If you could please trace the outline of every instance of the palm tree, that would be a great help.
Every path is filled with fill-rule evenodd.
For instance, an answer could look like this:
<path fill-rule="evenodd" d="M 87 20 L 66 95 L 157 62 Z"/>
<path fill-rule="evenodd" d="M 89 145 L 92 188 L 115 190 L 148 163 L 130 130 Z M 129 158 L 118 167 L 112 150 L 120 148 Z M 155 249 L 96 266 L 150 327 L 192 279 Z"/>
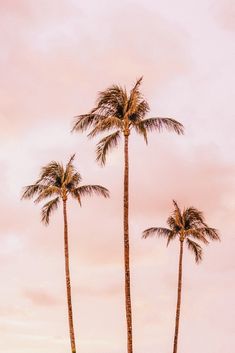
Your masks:
<path fill-rule="evenodd" d="M 132 130 L 144 137 L 147 144 L 147 133 L 155 130 L 159 132 L 165 128 L 170 131 L 174 131 L 178 134 L 183 134 L 183 127 L 180 123 L 173 119 L 167 118 L 145 118 L 149 110 L 149 106 L 147 102 L 144 98 L 139 89 L 143 78 L 139 78 L 128 95 L 126 88 L 114 85 L 104 91 L 99 93 L 96 107 L 88 114 L 77 116 L 73 127 L 73 131 L 82 132 L 90 128 L 89 137 L 94 137 L 98 134 L 112 131 L 112 133 L 102 138 L 97 145 L 97 161 L 103 166 L 105 165 L 107 153 L 114 147 L 116 147 L 122 135 L 124 136 L 124 215 L 123 219 L 124 229 L 124 255 L 125 277 L 125 298 L 126 310 L 127 332 L 127 347 L 128 353 L 133 353 L 132 342 L 132 317 L 131 304 L 130 281 L 129 248 L 129 170 L 128 147 L 129 136 Z"/>
<path fill-rule="evenodd" d="M 193 252 L 197 264 L 202 260 L 202 246 L 195 241 L 200 241 L 205 244 L 209 243 L 208 239 L 213 241 L 216 240 L 220 240 L 219 235 L 217 230 L 208 226 L 205 222 L 204 217 L 202 212 L 193 207 L 186 208 L 182 213 L 177 203 L 173 200 L 174 208 L 173 214 L 167 219 L 168 228 L 154 227 L 147 229 L 143 232 L 143 238 L 147 238 L 153 236 L 164 236 L 167 240 L 167 247 L 173 239 L 178 239 L 180 243 L 179 268 L 178 271 L 178 283 L 177 302 L 176 311 L 175 328 L 173 349 L 173 353 L 177 353 L 178 334 L 179 330 L 179 325 L 181 302 L 182 278 L 183 247 L 185 242 L 186 242 L 188 249 Z"/>
<path fill-rule="evenodd" d="M 68 229 L 67 216 L 67 200 L 69 195 L 76 200 L 81 205 L 81 201 L 82 197 L 96 194 L 106 198 L 109 197 L 109 193 L 107 189 L 98 185 L 79 185 L 82 179 L 80 173 L 76 171 L 73 163 L 75 155 L 73 155 L 70 159 L 65 168 L 63 165 L 55 161 L 51 162 L 42 168 L 39 179 L 33 184 L 25 187 L 23 192 L 22 199 L 31 199 L 36 196 L 34 202 L 38 203 L 46 199 L 53 197 L 53 198 L 43 205 L 41 213 L 41 220 L 45 225 L 49 224 L 51 213 L 58 208 L 60 201 L 64 202 L 63 203 L 64 231 L 64 244 L 65 266 L 67 297 L 68 314 L 71 349 L 72 353 L 76 353 L 76 348 L 73 321 L 72 305 L 70 280 L 69 259 Z"/>

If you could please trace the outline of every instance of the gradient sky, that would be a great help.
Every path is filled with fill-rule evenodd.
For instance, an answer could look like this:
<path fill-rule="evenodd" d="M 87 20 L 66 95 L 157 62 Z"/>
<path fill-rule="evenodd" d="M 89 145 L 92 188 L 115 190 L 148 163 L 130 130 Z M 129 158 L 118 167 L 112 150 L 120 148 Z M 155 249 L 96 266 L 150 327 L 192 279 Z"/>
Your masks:
<path fill-rule="evenodd" d="M 109 156 L 106 168 L 100 168 L 95 162 L 95 141 L 87 140 L 86 135 L 70 134 L 74 115 L 89 112 L 94 105 L 97 93 L 115 82 L 130 89 L 137 77 L 144 76 L 142 90 L 151 107 L 151 116 L 172 116 L 185 125 L 186 134 L 182 137 L 167 133 L 151 134 L 147 148 L 140 136 L 131 136 L 130 147 L 130 228 L 134 341 L 135 353 L 171 353 L 176 297 L 178 243 L 166 247 L 163 239 L 141 240 L 141 231 L 150 226 L 164 226 L 172 207 L 173 197 L 182 207 L 192 205 L 204 211 L 208 224 L 220 230 L 222 242 L 210 244 L 205 250 L 204 260 L 200 266 L 195 265 L 192 254 L 185 252 L 184 264 L 182 317 L 179 341 L 180 353 L 229 353 L 235 350 L 233 339 L 235 314 L 234 305 L 235 286 L 234 245 L 235 184 L 234 95 L 234 4 L 233 0 L 163 0 L 110 1 L 46 0 L 0 0 L 0 73 L 1 77 L 0 92 L 0 168 L 1 201 L 0 254 L 1 276 L 0 303 L 0 353 L 63 353 L 69 351 L 69 343 L 64 272 L 62 209 L 52 216 L 50 227 L 44 227 L 40 222 L 40 207 L 20 199 L 22 187 L 36 180 L 41 166 L 52 160 L 65 162 L 76 151 L 76 165 L 83 177 L 84 183 L 99 183 L 109 188 L 112 196 L 109 201 L 95 198 L 84 200 L 82 209 L 73 202 L 69 206 L 71 265 L 75 329 L 80 353 L 124 353 L 126 345 L 123 278 L 122 211 L 122 185 L 123 159 L 121 146 Z"/>

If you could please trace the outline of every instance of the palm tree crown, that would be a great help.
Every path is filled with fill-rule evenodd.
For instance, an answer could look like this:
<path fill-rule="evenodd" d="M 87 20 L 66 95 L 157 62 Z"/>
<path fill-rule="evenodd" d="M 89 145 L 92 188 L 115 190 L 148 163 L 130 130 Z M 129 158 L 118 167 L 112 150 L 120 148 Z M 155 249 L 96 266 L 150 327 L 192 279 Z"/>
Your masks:
<path fill-rule="evenodd" d="M 123 88 L 117 85 L 114 85 L 99 93 L 96 107 L 87 114 L 77 116 L 72 131 L 84 131 L 91 127 L 91 131 L 88 136 L 93 137 L 100 133 L 114 130 L 116 131 L 101 139 L 97 146 L 97 160 L 101 165 L 105 165 L 107 152 L 117 145 L 122 133 L 126 136 L 129 136 L 131 130 L 134 129 L 138 134 L 142 135 L 147 143 L 147 132 L 155 130 L 160 131 L 165 128 L 178 134 L 183 134 L 183 128 L 182 124 L 171 118 L 162 118 L 158 117 L 152 118 L 146 118 L 146 116 L 149 111 L 149 106 L 147 102 L 144 98 L 139 89 L 142 81 L 142 76 L 128 94 L 125 88 Z"/>
<path fill-rule="evenodd" d="M 34 202 L 37 203 L 46 199 L 54 197 L 42 207 L 41 218 L 42 222 L 47 225 L 49 224 L 50 216 L 53 211 L 57 209 L 61 199 L 66 202 L 68 195 L 77 200 L 81 206 L 81 198 L 86 195 L 90 196 L 94 193 L 102 196 L 106 198 L 109 197 L 109 191 L 104 187 L 97 185 L 80 185 L 82 178 L 79 172 L 77 172 L 73 164 L 75 155 L 73 155 L 65 167 L 61 163 L 54 161 L 51 162 L 42 168 L 39 179 L 33 184 L 25 187 L 23 192 L 22 199 L 30 199 L 36 196 Z"/>
<path fill-rule="evenodd" d="M 189 207 L 181 211 L 176 201 L 173 201 L 174 206 L 174 210 L 171 216 L 167 218 L 167 223 L 170 228 L 154 227 L 146 229 L 143 233 L 143 238 L 154 236 L 164 236 L 167 240 L 167 246 L 173 239 L 178 238 L 182 242 L 186 241 L 189 250 L 193 251 L 195 258 L 195 260 L 198 264 L 202 259 L 202 247 L 195 241 L 200 241 L 205 244 L 209 244 L 209 240 L 220 240 L 220 238 L 217 230 L 208 226 L 205 222 L 204 217 L 202 212 L 193 207 Z"/>

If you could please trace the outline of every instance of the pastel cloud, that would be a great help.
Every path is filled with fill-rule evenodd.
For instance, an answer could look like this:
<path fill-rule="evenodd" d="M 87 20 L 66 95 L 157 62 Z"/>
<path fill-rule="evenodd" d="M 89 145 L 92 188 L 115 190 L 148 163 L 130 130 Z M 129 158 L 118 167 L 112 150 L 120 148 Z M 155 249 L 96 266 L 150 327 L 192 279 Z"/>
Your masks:
<path fill-rule="evenodd" d="M 234 18 L 235 14 L 235 6 L 233 1 L 231 0 L 226 0 L 224 1 L 220 1 L 216 2 L 215 16 L 218 22 L 222 27 L 222 28 L 226 30 L 233 31 L 235 30 Z"/>
<path fill-rule="evenodd" d="M 24 292 L 24 296 L 31 301 L 31 303 L 35 306 L 49 306 L 58 304 L 58 302 L 52 295 L 48 293 L 44 290 L 26 289 Z"/>

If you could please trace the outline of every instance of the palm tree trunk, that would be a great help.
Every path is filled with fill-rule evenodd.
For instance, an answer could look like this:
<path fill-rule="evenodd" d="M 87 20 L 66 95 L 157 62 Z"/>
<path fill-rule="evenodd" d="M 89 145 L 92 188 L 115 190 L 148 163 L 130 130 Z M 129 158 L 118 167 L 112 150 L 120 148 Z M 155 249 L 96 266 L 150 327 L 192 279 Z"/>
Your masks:
<path fill-rule="evenodd" d="M 64 225 L 64 243 L 65 263 L 66 284 L 67 293 L 67 297 L 68 315 L 69 327 L 70 337 L 71 349 L 72 353 L 76 353 L 75 337 L 74 333 L 73 320 L 72 303 L 71 296 L 70 275 L 69 264 L 69 258 L 68 237 L 68 232 L 67 215 L 66 204 L 66 200 L 63 200 L 63 205 Z"/>
<path fill-rule="evenodd" d="M 128 140 L 129 132 L 124 135 L 124 164 L 125 162 L 124 169 L 124 252 L 125 274 L 125 298 L 126 310 L 127 332 L 127 349 L 128 353 L 133 353 L 132 342 L 132 315 L 131 304 L 130 281 L 130 276 L 129 253 L 129 172 L 128 149 Z"/>
<path fill-rule="evenodd" d="M 181 303 L 181 298 L 182 280 L 182 269 L 183 251 L 183 240 L 180 240 L 180 252 L 179 261 L 178 280 L 178 285 L 177 304 L 176 310 L 175 329 L 174 340 L 173 353 L 177 353 L 178 336 L 179 328 L 180 313 Z"/>

